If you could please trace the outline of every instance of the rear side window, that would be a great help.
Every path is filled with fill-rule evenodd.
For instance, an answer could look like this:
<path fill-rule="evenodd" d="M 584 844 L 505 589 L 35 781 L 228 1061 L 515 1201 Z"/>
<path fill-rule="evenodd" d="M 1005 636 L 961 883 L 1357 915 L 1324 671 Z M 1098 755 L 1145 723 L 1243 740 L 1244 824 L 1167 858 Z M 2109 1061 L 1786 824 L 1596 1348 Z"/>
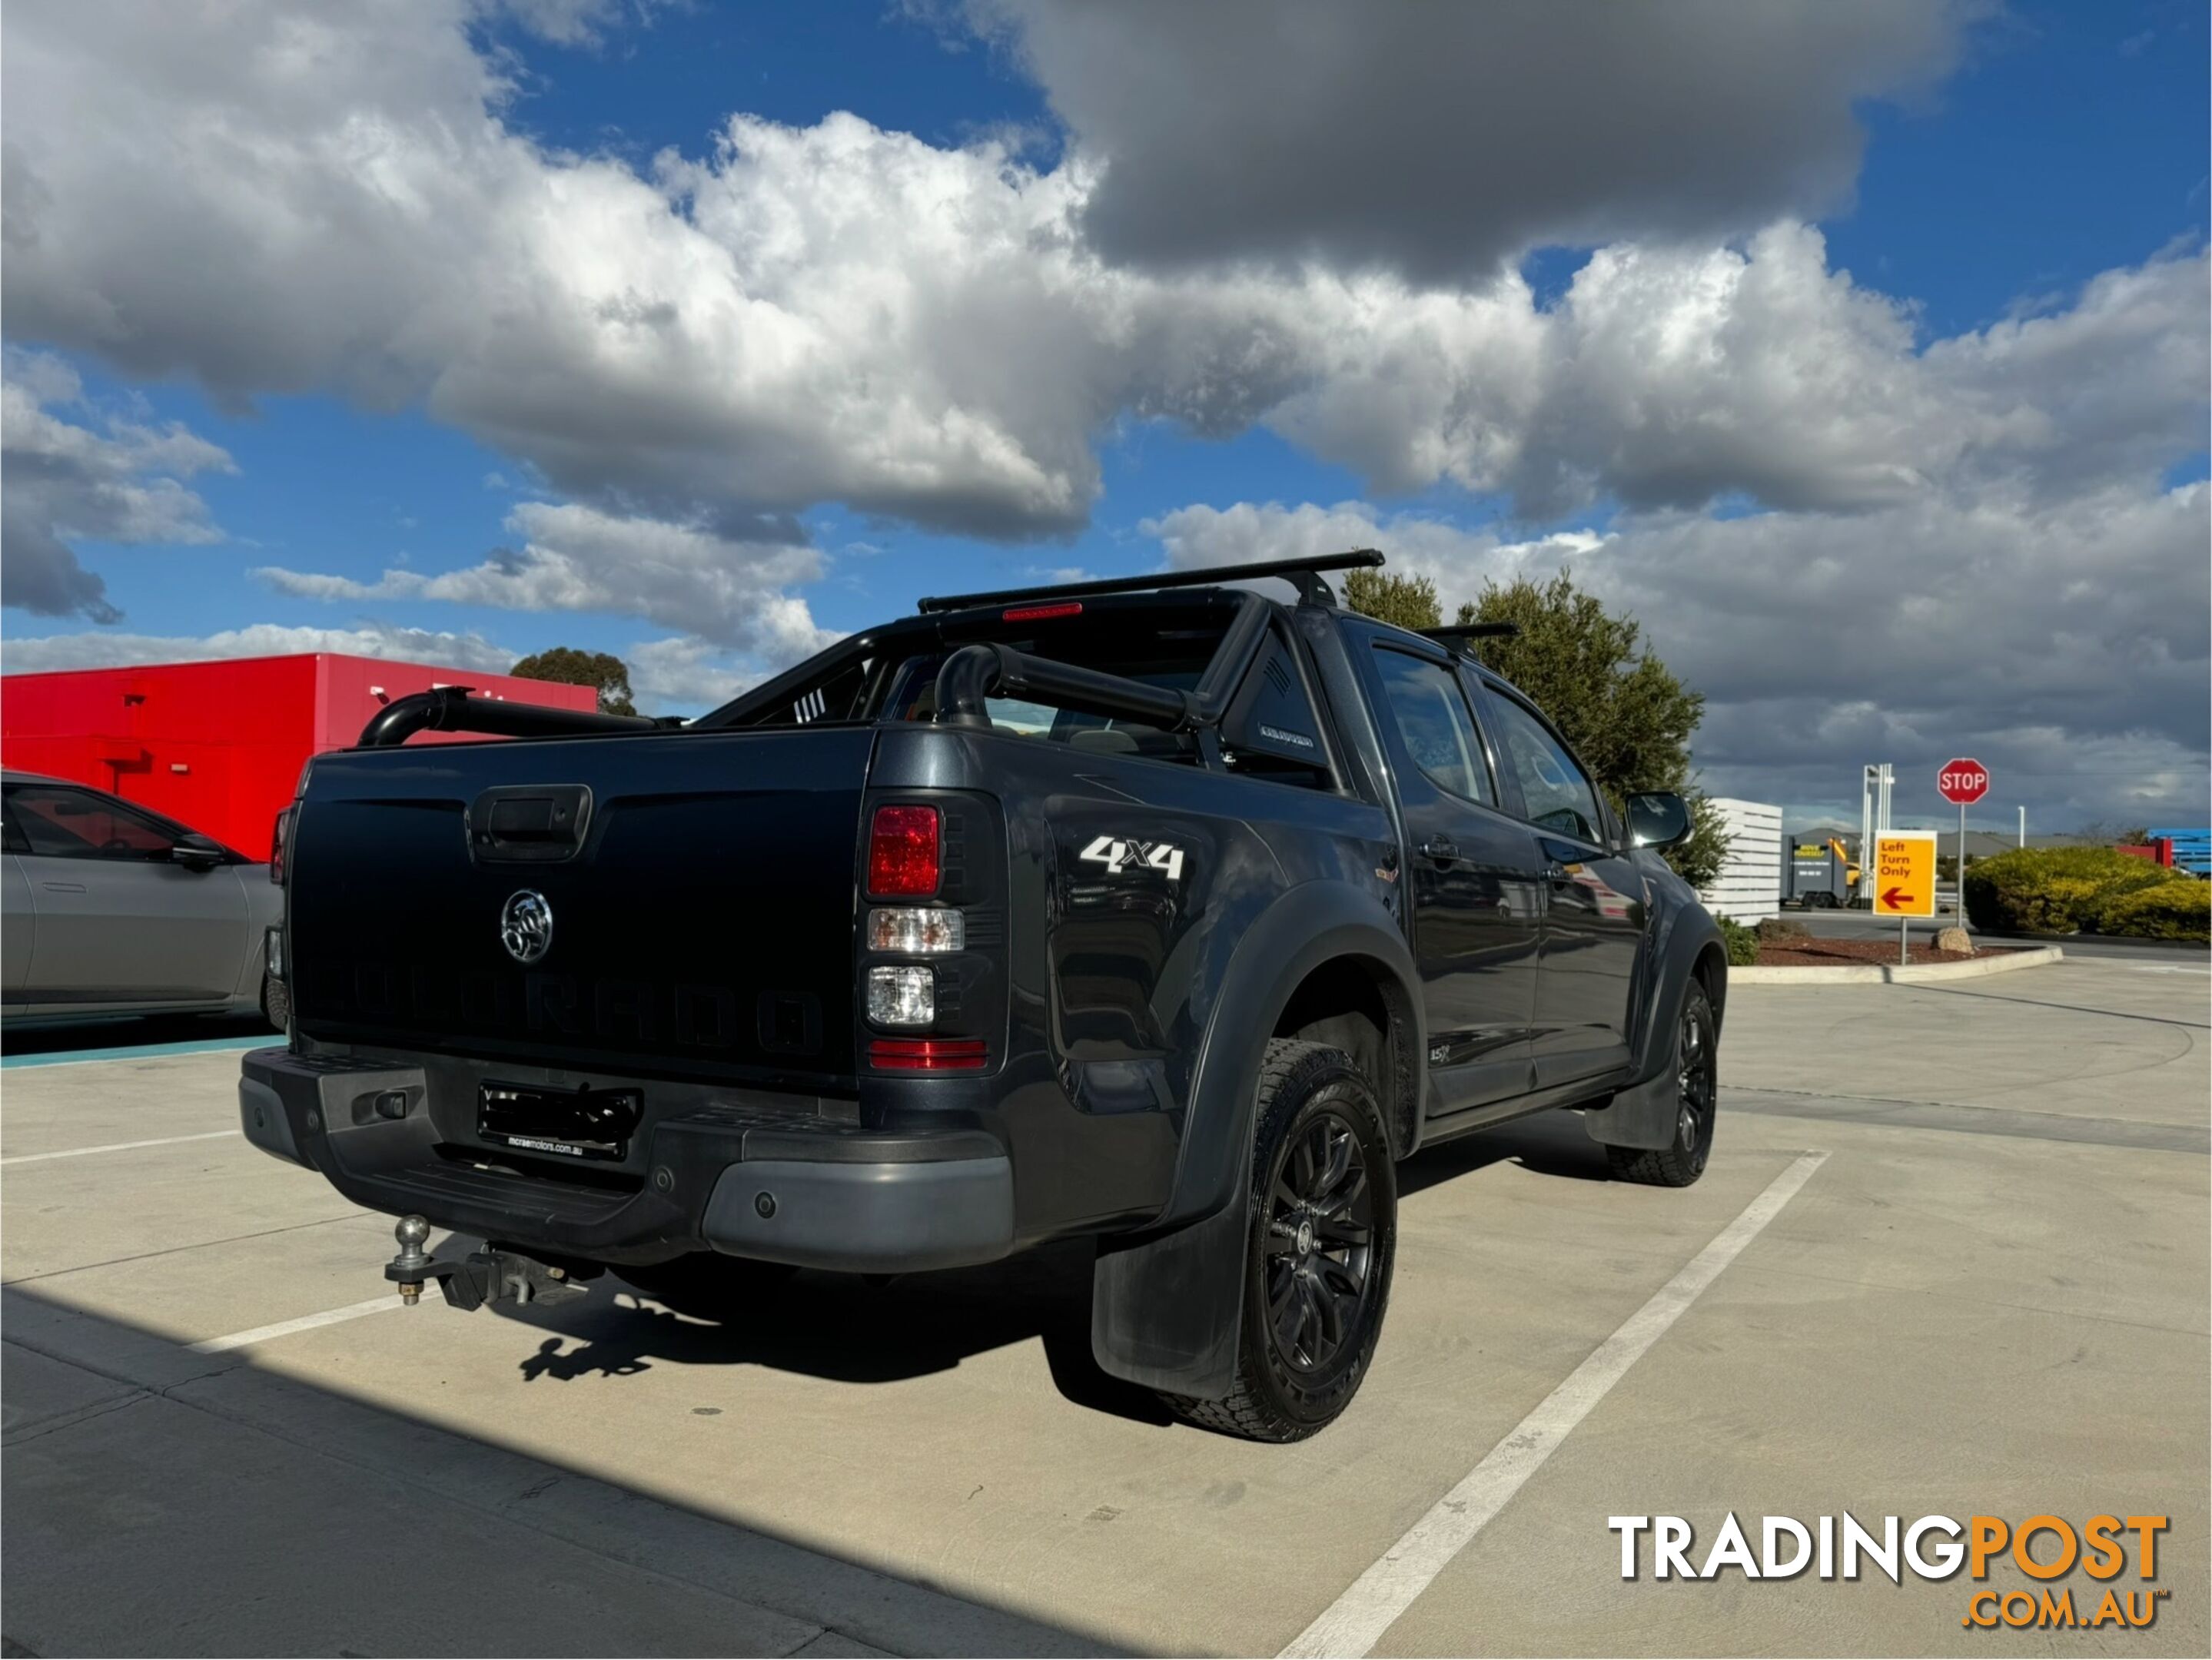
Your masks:
<path fill-rule="evenodd" d="M 1376 644 L 1375 660 L 1390 713 L 1405 750 L 1419 770 L 1440 788 L 1460 798 L 1494 807 L 1496 799 L 1474 721 L 1455 672 L 1446 666 Z"/>
<path fill-rule="evenodd" d="M 1595 843 L 1601 842 L 1601 818 L 1593 786 L 1565 748 L 1540 721 L 1510 699 L 1501 695 L 1490 700 L 1497 712 L 1502 765 L 1510 769 L 1520 788 L 1528 819 L 1537 826 Z"/>
<path fill-rule="evenodd" d="M 1278 633 L 1271 633 L 1228 709 L 1222 728 L 1225 760 L 1237 772 L 1308 787 L 1326 787 L 1330 782 L 1328 756 L 1313 706 L 1291 648 Z"/>
<path fill-rule="evenodd" d="M 866 719 L 864 705 L 872 665 L 866 658 L 853 657 L 835 663 L 811 683 L 797 690 L 787 701 L 757 712 L 749 724 L 762 726 L 789 726 L 848 722 Z"/>

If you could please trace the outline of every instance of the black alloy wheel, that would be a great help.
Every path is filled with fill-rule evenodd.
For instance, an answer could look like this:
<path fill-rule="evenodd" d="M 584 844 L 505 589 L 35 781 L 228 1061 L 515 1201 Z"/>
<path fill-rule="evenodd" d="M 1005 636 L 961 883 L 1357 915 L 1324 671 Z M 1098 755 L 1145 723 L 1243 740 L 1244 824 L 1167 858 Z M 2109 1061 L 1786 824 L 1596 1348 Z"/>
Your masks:
<path fill-rule="evenodd" d="M 1395 1259 L 1396 1186 L 1394 1154 L 1373 1083 L 1345 1051 L 1311 1042 L 1280 1038 L 1269 1043 L 1258 1083 L 1249 1209 L 1234 1378 L 1224 1399 L 1206 1401 L 1167 1395 L 1169 1406 L 1194 1424 L 1243 1438 L 1279 1443 L 1304 1439 L 1335 1420 L 1358 1391 L 1379 1339 Z"/>
<path fill-rule="evenodd" d="M 1686 991 L 1677 1025 L 1673 1064 L 1674 1120 L 1673 1138 L 1668 1146 L 1656 1149 L 1607 1146 L 1608 1158 L 1616 1178 L 1652 1185 L 1686 1187 L 1696 1182 L 1706 1168 L 1714 1137 L 1717 1112 L 1717 1028 L 1709 996 L 1701 982 L 1692 981 Z"/>
<path fill-rule="evenodd" d="M 1309 1119 L 1284 1152 L 1272 1187 L 1264 1245 L 1267 1310 L 1277 1354 L 1289 1369 L 1309 1378 L 1324 1374 L 1345 1354 L 1346 1343 L 1361 1328 L 1373 1258 L 1374 1198 L 1358 1129 L 1346 1112 L 1331 1107 Z"/>
<path fill-rule="evenodd" d="M 1686 998 L 1678 1037 L 1676 1057 L 1677 1109 L 1676 1145 L 1686 1152 L 1695 1171 L 1701 1173 L 1710 1152 L 1713 1134 L 1717 1079 L 1716 1057 L 1711 1038 L 1711 1010 L 1700 989 L 1694 1002 Z"/>

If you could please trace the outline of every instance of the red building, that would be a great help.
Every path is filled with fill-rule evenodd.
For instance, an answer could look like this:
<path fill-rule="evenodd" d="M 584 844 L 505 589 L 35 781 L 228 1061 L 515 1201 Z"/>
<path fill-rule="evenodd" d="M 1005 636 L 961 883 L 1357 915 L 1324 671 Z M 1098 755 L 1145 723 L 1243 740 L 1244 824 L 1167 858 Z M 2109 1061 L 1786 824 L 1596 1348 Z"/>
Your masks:
<path fill-rule="evenodd" d="M 355 745 L 366 721 L 396 697 L 445 685 L 465 685 L 487 696 L 586 710 L 596 708 L 596 690 L 414 663 L 327 654 L 308 654 L 7 676 L 0 679 L 0 757 L 8 767 L 83 781 L 143 804 L 258 859 L 268 857 L 274 816 L 290 801 L 303 764 L 314 753 Z M 430 733 L 414 742 L 453 741 L 453 735 Z"/>

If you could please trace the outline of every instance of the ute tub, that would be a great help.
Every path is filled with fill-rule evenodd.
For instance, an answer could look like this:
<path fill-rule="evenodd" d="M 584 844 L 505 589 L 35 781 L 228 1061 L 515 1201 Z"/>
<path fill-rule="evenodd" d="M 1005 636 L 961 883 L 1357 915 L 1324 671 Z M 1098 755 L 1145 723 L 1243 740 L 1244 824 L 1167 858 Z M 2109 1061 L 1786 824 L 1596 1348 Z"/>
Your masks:
<path fill-rule="evenodd" d="M 431 1096 L 450 1097 L 468 1076 L 416 1065 L 300 1055 L 272 1047 L 245 1056 L 240 1086 L 241 1127 L 248 1140 L 275 1156 L 320 1171 L 349 1200 L 388 1214 L 420 1213 L 438 1227 L 548 1256 L 641 1265 L 702 1250 L 817 1268 L 886 1273 L 946 1268 L 994 1260 L 1013 1249 L 1013 1171 L 1005 1146 L 981 1129 L 873 1132 L 852 1123 L 775 1114 L 726 1098 L 645 1123 L 633 1183 L 607 1166 L 576 1165 L 572 1180 L 525 1163 L 489 1169 L 498 1155 L 441 1136 Z M 473 1113 L 473 1101 L 442 1105 Z"/>

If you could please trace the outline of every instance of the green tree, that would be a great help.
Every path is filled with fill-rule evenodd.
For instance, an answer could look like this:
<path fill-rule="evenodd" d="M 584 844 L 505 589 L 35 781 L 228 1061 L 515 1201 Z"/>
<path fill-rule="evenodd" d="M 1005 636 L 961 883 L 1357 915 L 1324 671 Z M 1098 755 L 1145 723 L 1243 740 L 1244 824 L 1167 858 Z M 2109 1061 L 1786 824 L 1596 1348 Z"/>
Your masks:
<path fill-rule="evenodd" d="M 600 712 L 626 715 L 635 714 L 627 666 L 616 655 L 562 647 L 551 648 L 526 656 L 516 663 L 509 672 L 519 678 L 597 688 Z"/>
<path fill-rule="evenodd" d="M 1677 872 L 1700 887 L 1717 878 L 1729 842 L 1720 813 L 1693 786 L 1690 741 L 1701 718 L 1705 700 L 1640 645 L 1640 626 L 1630 617 L 1611 615 L 1595 597 L 1576 587 L 1566 570 L 1544 585 L 1522 577 L 1504 587 L 1490 581 L 1474 602 L 1460 606 L 1457 623 L 1514 623 L 1517 635 L 1480 640 L 1475 647 L 1481 661 L 1522 689 L 1546 712 L 1619 810 L 1628 793 L 1653 790 L 1678 791 L 1689 799 L 1693 826 L 1691 838 L 1666 855 Z"/>
<path fill-rule="evenodd" d="M 1640 627 L 1630 618 L 1609 615 L 1597 598 L 1578 589 L 1565 570 L 1546 585 L 1522 577 L 1506 586 L 1488 582 L 1476 601 L 1460 606 L 1457 623 L 1514 623 L 1519 635 L 1479 641 L 1475 649 L 1483 662 L 1522 690 L 1547 713 L 1618 809 L 1631 792 L 1677 790 L 1691 800 L 1693 829 L 1691 839 L 1666 855 L 1685 879 L 1702 886 L 1717 877 L 1728 842 L 1719 812 L 1692 787 L 1690 740 L 1702 715 L 1704 700 L 1639 645 Z M 1434 627 L 1440 620 L 1434 584 L 1425 578 L 1362 570 L 1350 573 L 1344 589 L 1347 605 L 1365 614 L 1408 628 Z"/>
<path fill-rule="evenodd" d="M 1346 573 L 1343 587 L 1345 603 L 1355 611 L 1414 631 L 1440 625 L 1442 619 L 1440 603 L 1434 581 L 1421 575 L 1395 575 L 1375 569 L 1355 569 Z"/>

